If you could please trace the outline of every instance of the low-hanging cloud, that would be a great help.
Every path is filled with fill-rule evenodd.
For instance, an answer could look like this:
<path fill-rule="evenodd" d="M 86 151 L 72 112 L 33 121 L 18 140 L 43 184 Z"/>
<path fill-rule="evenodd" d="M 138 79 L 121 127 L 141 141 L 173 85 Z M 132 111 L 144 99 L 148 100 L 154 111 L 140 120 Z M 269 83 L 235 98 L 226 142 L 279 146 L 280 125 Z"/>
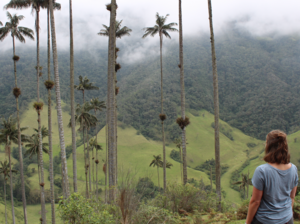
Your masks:
<path fill-rule="evenodd" d="M 235 25 L 239 28 L 247 30 L 254 35 L 267 35 L 271 34 L 284 35 L 294 33 L 299 33 L 300 28 L 298 24 L 300 20 L 300 13 L 297 11 L 300 7 L 300 2 L 293 0 L 280 1 L 278 0 L 254 0 L 250 1 L 232 0 L 212 0 L 214 29 L 216 36 L 226 29 L 227 21 L 236 21 Z M 124 48 L 120 60 L 126 61 L 130 63 L 143 58 L 149 55 L 156 55 L 158 46 L 158 37 L 153 38 L 141 39 L 144 27 L 153 26 L 155 23 L 155 17 L 156 11 L 161 15 L 170 14 L 167 22 L 178 22 L 178 1 L 172 0 L 118 0 L 117 20 L 123 20 L 123 24 L 133 29 L 133 31 L 130 37 L 125 37 L 117 41 Z M 102 37 L 96 34 L 102 29 L 102 24 L 109 25 L 109 12 L 106 10 L 104 1 L 90 0 L 73 0 L 74 36 L 75 51 L 99 48 L 107 48 L 107 37 Z M 198 35 L 209 32 L 207 1 L 199 1 L 187 0 L 183 2 L 183 26 L 184 36 Z M 57 35 L 58 50 L 69 50 L 69 1 L 65 1 L 61 2 L 63 10 L 55 12 L 56 31 Z M 46 10 L 42 10 L 40 14 L 40 43 L 41 47 L 46 47 L 47 41 Z M 25 19 L 19 25 L 34 29 L 34 17 L 31 13 L 31 9 L 24 10 L 9 10 L 10 12 L 24 15 Z M 7 50 L 12 47 L 10 36 L 4 41 L 0 43 L 1 49 Z M 0 14 L 0 20 L 4 23 L 7 21 L 5 9 Z M 27 40 L 26 46 L 35 47 L 35 41 Z M 178 40 L 178 34 L 172 33 L 172 40 Z M 17 43 L 17 47 L 22 44 Z"/>

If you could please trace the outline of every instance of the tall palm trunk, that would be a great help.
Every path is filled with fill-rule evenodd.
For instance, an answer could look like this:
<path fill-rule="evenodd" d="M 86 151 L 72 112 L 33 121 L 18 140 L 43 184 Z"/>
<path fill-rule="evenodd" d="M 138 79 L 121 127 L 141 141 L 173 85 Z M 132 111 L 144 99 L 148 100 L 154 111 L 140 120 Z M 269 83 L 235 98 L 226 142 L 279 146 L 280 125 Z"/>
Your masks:
<path fill-rule="evenodd" d="M 94 147 L 92 150 L 92 173 L 93 179 L 92 177 L 93 181 L 92 183 L 93 187 L 93 191 L 95 191 L 95 183 L 94 168 L 95 159 L 94 154 Z"/>
<path fill-rule="evenodd" d="M 18 97 L 16 94 L 16 102 L 17 116 L 18 134 L 18 146 L 19 154 L 20 172 L 21 179 L 22 197 L 23 209 L 24 219 L 24 223 L 27 224 L 27 217 L 26 204 L 25 185 L 24 179 L 23 162 L 23 155 L 21 143 L 21 134 L 20 127 L 19 108 Z M 15 84 L 15 88 L 18 88 L 17 83 L 17 73 L 16 62 L 14 59 L 14 68 Z M 13 54 L 15 57 L 15 43 L 14 36 L 12 37 L 13 41 Z"/>
<path fill-rule="evenodd" d="M 7 213 L 6 198 L 6 179 L 5 178 L 7 177 L 4 176 L 4 195 L 5 209 L 5 223 L 7 224 L 8 223 L 7 220 Z"/>
<path fill-rule="evenodd" d="M 45 201 L 44 184 L 45 186 L 44 177 L 43 160 L 42 142 L 41 126 L 39 121 L 39 123 L 38 127 L 39 143 L 39 160 L 40 172 L 41 176 L 40 181 L 41 198 L 41 207 L 42 223 L 45 224 L 46 224 L 46 216 Z M 40 120 L 41 116 L 40 115 L 40 110 L 37 110 L 38 114 L 38 120 Z"/>
<path fill-rule="evenodd" d="M 10 174 L 10 184 L 11 196 L 11 200 L 12 214 L 12 218 L 13 224 L 15 224 L 15 219 L 14 208 L 13 193 L 13 184 L 12 179 L 13 179 L 12 175 L 11 162 L 11 158 L 10 145 L 7 145 L 8 149 L 9 156 L 9 160 Z M 9 142 L 9 137 L 7 137 L 7 142 Z"/>
<path fill-rule="evenodd" d="M 179 47 L 180 67 L 180 74 L 181 94 L 181 116 L 184 121 L 185 119 L 185 98 L 184 79 L 184 70 L 183 51 L 183 44 L 182 17 L 182 7 L 181 0 L 179 0 Z M 187 171 L 186 152 L 186 135 L 185 126 L 182 130 L 182 150 L 183 162 L 182 160 L 183 168 L 183 183 L 186 184 L 187 182 Z"/>
<path fill-rule="evenodd" d="M 41 175 L 40 189 L 41 193 L 41 208 L 42 222 L 43 224 L 46 223 L 46 214 L 45 203 L 44 184 L 44 179 L 43 160 L 42 141 L 41 126 L 41 120 L 40 111 L 41 110 L 37 109 L 38 117 L 38 126 L 39 146 L 39 159 Z M 40 68 L 39 61 L 39 9 L 37 9 L 36 12 L 36 26 L 37 46 L 37 68 L 36 66 L 37 74 L 37 101 L 40 102 L 39 83 L 39 73 L 40 75 L 39 68 Z"/>
<path fill-rule="evenodd" d="M 92 192 L 92 188 L 91 177 L 91 169 L 90 158 L 89 141 L 89 137 L 88 133 L 89 129 L 87 127 L 86 129 L 86 134 L 87 150 L 88 163 L 89 179 L 89 191 Z"/>
<path fill-rule="evenodd" d="M 160 185 L 159 174 L 159 167 L 157 165 L 157 169 L 158 179 L 158 186 L 160 189 Z"/>
<path fill-rule="evenodd" d="M 51 22 L 51 34 L 52 38 L 53 60 L 54 67 L 55 83 L 56 101 L 57 109 L 57 114 L 59 130 L 60 143 L 61 153 L 61 161 L 63 165 L 62 175 L 63 185 L 65 186 L 66 192 L 64 196 L 64 198 L 68 198 L 70 193 L 69 190 L 69 185 L 67 167 L 66 154 L 65 150 L 64 133 L 62 117 L 61 101 L 60 90 L 59 77 L 58 68 L 57 47 L 56 42 L 56 38 L 55 25 L 53 7 L 53 1 L 49 1 L 50 14 Z"/>
<path fill-rule="evenodd" d="M 183 167 L 182 160 L 183 162 L 182 157 L 182 151 L 180 146 L 179 150 L 180 156 L 180 161 L 181 175 L 181 183 L 185 183 L 183 181 Z"/>
<path fill-rule="evenodd" d="M 165 142 L 164 126 L 164 122 L 163 119 L 161 123 L 162 125 L 162 132 L 163 150 L 163 180 L 164 192 L 166 189 L 166 159 Z M 164 114 L 163 109 L 163 72 L 162 55 L 162 50 L 163 38 L 162 33 L 159 34 L 160 38 L 160 55 L 161 73 L 161 114 Z"/>
<path fill-rule="evenodd" d="M 70 82 L 71 110 L 71 116 L 72 136 L 72 147 L 73 167 L 73 184 L 74 192 L 77 192 L 77 175 L 76 146 L 76 139 L 75 120 L 75 107 L 74 88 L 74 58 L 73 29 L 72 9 L 72 0 L 69 1 L 70 13 Z"/>
<path fill-rule="evenodd" d="M 115 66 L 115 43 L 116 35 L 115 31 L 116 9 L 116 0 L 111 0 L 110 26 L 109 39 L 108 62 L 108 124 L 109 122 L 108 131 L 108 148 L 109 182 L 109 201 L 112 202 L 115 200 L 115 190 L 116 178 L 115 173 L 116 175 L 115 169 L 116 169 L 115 165 L 116 165 L 115 157 L 116 141 L 115 143 L 116 138 L 115 127 L 115 112 L 114 114 L 115 106 L 115 84 L 114 80 Z"/>
<path fill-rule="evenodd" d="M 106 131 L 105 129 L 106 137 L 106 145 L 105 160 L 105 203 L 107 203 L 107 176 L 108 170 L 107 166 L 108 162 L 108 128 L 107 115 L 107 111 L 106 114 Z"/>
<path fill-rule="evenodd" d="M 51 106 L 51 90 L 52 89 L 48 88 L 48 134 L 49 154 L 49 164 L 50 184 L 50 194 L 51 206 L 51 210 L 52 224 L 55 224 L 55 202 L 54 185 L 53 166 L 53 159 L 52 140 L 52 125 Z M 49 8 L 48 6 L 47 13 L 47 35 L 48 41 L 47 39 L 48 66 L 47 65 L 48 73 L 48 78 L 49 82 L 51 80 L 50 69 L 50 56 L 51 58 L 50 51 L 50 35 L 49 12 Z"/>
<path fill-rule="evenodd" d="M 221 211 L 221 179 L 220 158 L 220 154 L 219 133 L 219 114 L 218 83 L 217 67 L 216 60 L 215 48 L 214 37 L 213 26 L 212 15 L 212 11 L 211 0 L 208 0 L 209 21 L 210 27 L 211 42 L 212 60 L 213 77 L 214 99 L 214 111 L 215 119 L 214 117 L 215 127 L 215 151 L 216 173 L 216 191 L 218 198 L 218 210 Z"/>
<path fill-rule="evenodd" d="M 85 137 L 85 128 L 83 126 L 83 121 L 82 123 L 83 130 L 83 134 L 84 150 L 84 156 L 85 166 L 85 170 L 86 186 L 86 197 L 88 200 L 89 196 L 88 181 L 87 173 L 88 171 L 87 156 L 86 149 L 85 140 L 86 142 Z"/>
<path fill-rule="evenodd" d="M 96 146 L 96 197 L 98 201 L 98 164 L 99 163 L 98 156 L 98 151 Z M 96 144 L 98 144 L 97 139 L 98 134 L 97 129 L 97 123 L 96 126 Z M 97 115 L 96 110 L 94 110 L 95 116 L 96 117 Z M 93 164 L 93 177 L 94 175 L 94 162 Z"/>

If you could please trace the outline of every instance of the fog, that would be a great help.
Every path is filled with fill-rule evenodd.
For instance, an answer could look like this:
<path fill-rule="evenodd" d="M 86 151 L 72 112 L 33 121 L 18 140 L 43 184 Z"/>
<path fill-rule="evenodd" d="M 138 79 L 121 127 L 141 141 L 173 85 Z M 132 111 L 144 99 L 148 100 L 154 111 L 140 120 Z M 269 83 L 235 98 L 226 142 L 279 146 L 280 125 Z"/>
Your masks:
<path fill-rule="evenodd" d="M 222 35 L 222 32 L 226 32 L 226 23 L 233 21 L 236 27 L 247 30 L 253 35 L 283 35 L 299 33 L 300 27 L 299 23 L 300 19 L 300 14 L 298 11 L 300 7 L 300 1 L 292 0 L 281 1 L 277 0 L 254 0 L 250 1 L 232 0 L 212 0 L 214 28 L 217 42 L 218 35 Z M 130 37 L 125 37 L 117 41 L 120 44 L 126 49 L 126 55 L 130 62 L 143 58 L 150 54 L 157 54 L 158 40 L 158 36 L 142 39 L 143 32 L 143 28 L 155 25 L 155 15 L 157 11 L 161 15 L 169 14 L 168 22 L 178 22 L 178 1 L 172 0 L 118 0 L 117 20 L 123 20 L 123 25 L 130 27 L 133 31 Z M 108 38 L 96 35 L 102 28 L 102 24 L 109 25 L 109 11 L 106 10 L 105 6 L 109 1 L 104 2 L 95 0 L 73 0 L 74 36 L 75 51 L 87 49 L 92 50 L 96 48 L 107 48 Z M 199 1 L 183 0 L 183 27 L 184 37 L 197 35 L 209 32 L 207 1 L 205 0 Z M 61 0 L 62 10 L 55 12 L 55 18 L 58 48 L 60 51 L 69 49 L 69 1 L 65 0 Z M 35 14 L 31 14 L 31 9 L 15 10 L 8 11 L 13 14 L 24 15 L 25 19 L 21 21 L 20 25 L 34 29 L 35 19 Z M 47 30 L 46 27 L 46 10 L 42 10 L 40 14 L 40 47 L 46 47 Z M 12 46 L 12 42 L 9 35 L 0 45 L 1 50 L 9 50 Z M 5 10 L 1 10 L 0 19 L 4 24 L 7 20 Z M 25 45 L 33 48 L 36 44 L 35 41 L 27 40 Z M 178 41 L 178 33 L 171 33 L 172 41 Z M 5 5 L 8 1 L 1 0 L 0 7 Z M 25 44 L 17 43 L 17 48 Z"/>

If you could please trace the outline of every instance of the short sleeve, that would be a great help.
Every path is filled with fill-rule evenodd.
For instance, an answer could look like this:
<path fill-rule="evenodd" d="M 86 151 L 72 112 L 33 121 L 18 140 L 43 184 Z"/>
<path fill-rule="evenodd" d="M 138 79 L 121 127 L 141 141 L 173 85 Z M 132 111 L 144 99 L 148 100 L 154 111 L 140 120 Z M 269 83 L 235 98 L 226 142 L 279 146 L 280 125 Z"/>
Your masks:
<path fill-rule="evenodd" d="M 263 191 L 264 187 L 264 177 L 262 169 L 259 167 L 257 167 L 252 178 L 252 183 L 254 187 L 261 191 Z"/>
<path fill-rule="evenodd" d="M 297 186 L 298 186 L 298 171 L 296 166 L 295 165 L 295 170 L 296 170 L 295 174 L 294 187 Z"/>

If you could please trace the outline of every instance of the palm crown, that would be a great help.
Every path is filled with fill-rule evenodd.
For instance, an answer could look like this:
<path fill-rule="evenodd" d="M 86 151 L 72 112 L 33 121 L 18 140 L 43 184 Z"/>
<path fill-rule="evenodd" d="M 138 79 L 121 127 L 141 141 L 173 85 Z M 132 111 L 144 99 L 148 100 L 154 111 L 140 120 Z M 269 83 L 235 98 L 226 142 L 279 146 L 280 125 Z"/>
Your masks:
<path fill-rule="evenodd" d="M 4 143 L 7 145 L 11 145 L 11 142 L 18 144 L 18 129 L 16 125 L 16 120 L 11 116 L 7 119 L 3 118 L 2 117 L 0 127 L 1 125 L 0 134 L 0 143 Z M 27 142 L 29 141 L 29 137 L 25 135 L 21 134 L 21 141 L 23 142 Z M 21 132 L 27 129 L 27 127 L 24 127 L 20 128 L 20 130 Z"/>
<path fill-rule="evenodd" d="M 77 104 L 75 112 L 75 119 L 76 123 L 80 124 L 80 130 L 82 130 L 84 128 L 88 128 L 92 126 L 95 126 L 98 120 L 97 119 L 95 116 L 89 113 L 90 110 L 93 109 L 89 103 L 90 102 L 85 102 L 83 105 Z M 70 128 L 71 126 L 71 119 L 68 125 Z"/>
<path fill-rule="evenodd" d="M 149 166 L 153 166 L 153 167 L 157 166 L 158 167 L 162 167 L 162 160 L 161 155 L 156 155 L 158 156 L 153 155 L 154 158 L 151 162 Z"/>
<path fill-rule="evenodd" d="M 41 8 L 44 9 L 48 8 L 49 4 L 49 1 L 45 0 L 11 0 L 8 4 L 3 7 L 6 9 L 11 8 L 18 9 L 22 9 L 31 7 L 32 8 L 32 12 L 37 11 L 39 11 Z M 59 10 L 61 9 L 61 5 L 60 4 L 55 2 L 55 0 L 53 0 L 53 9 L 57 9 Z"/>
<path fill-rule="evenodd" d="M 33 134 L 29 141 L 29 143 L 24 146 L 27 148 L 27 149 L 25 153 L 25 156 L 28 156 L 28 154 L 30 158 L 34 155 L 39 155 L 39 139 L 38 134 Z M 42 149 L 44 153 L 48 154 L 48 150 L 47 146 L 50 144 L 46 143 L 42 143 Z"/>
<path fill-rule="evenodd" d="M 16 14 L 12 15 L 8 12 L 7 13 L 7 17 L 9 21 L 10 22 L 6 22 L 5 26 L 1 28 L 0 29 L 0 40 L 3 41 L 10 32 L 12 37 L 16 37 L 20 42 L 24 43 L 25 41 L 25 40 L 24 36 L 28 37 L 33 40 L 34 40 L 33 34 L 34 34 L 33 30 L 30 29 L 25 27 L 18 26 L 19 22 L 25 18 L 23 15 L 17 16 Z"/>
<path fill-rule="evenodd" d="M 130 36 L 130 32 L 132 32 L 132 30 L 126 26 L 125 26 L 121 28 L 121 25 L 123 20 L 119 21 L 116 20 L 116 25 L 115 23 L 116 29 L 116 38 L 120 38 L 120 39 L 124 36 Z M 98 34 L 98 35 L 103 36 L 109 36 L 109 29 L 111 28 L 103 24 L 102 25 L 104 28 L 105 29 L 101 29 L 99 33 Z"/>
<path fill-rule="evenodd" d="M 5 178 L 8 177 L 10 177 L 10 168 L 9 164 L 7 160 L 3 161 L 5 162 L 0 161 L 1 166 L 0 167 L 0 174 L 3 174 Z M 17 170 L 13 170 L 12 168 L 11 172 L 13 173 L 17 173 Z"/>
<path fill-rule="evenodd" d="M 156 25 L 153 27 L 147 27 L 142 30 L 145 30 L 145 34 L 141 37 L 144 38 L 145 38 L 150 35 L 153 36 L 155 36 L 158 32 L 161 37 L 164 36 L 171 39 L 171 37 L 168 32 L 172 31 L 170 32 L 179 31 L 175 28 L 172 27 L 177 25 L 177 23 L 173 23 L 165 24 L 166 21 L 169 15 L 168 13 L 165 17 L 163 16 L 159 16 L 158 12 L 156 15 Z"/>
<path fill-rule="evenodd" d="M 92 98 L 90 101 L 90 105 L 93 110 L 96 111 L 102 111 L 103 108 L 106 108 L 105 103 L 104 101 L 99 101 L 99 98 Z"/>

